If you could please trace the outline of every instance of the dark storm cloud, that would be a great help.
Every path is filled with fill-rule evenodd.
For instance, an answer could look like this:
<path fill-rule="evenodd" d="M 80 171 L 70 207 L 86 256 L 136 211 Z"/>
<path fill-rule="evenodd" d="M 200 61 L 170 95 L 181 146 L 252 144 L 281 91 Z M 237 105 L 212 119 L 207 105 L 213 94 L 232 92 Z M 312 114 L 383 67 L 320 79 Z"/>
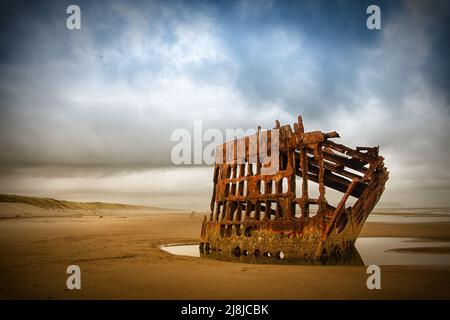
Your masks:
<path fill-rule="evenodd" d="M 240 5 L 233 8 L 232 13 L 225 19 L 226 37 L 236 60 L 240 62 L 236 86 L 251 101 L 259 103 L 270 101 L 279 102 L 288 110 L 295 112 L 301 109 L 304 115 L 316 117 L 331 110 L 337 102 L 345 101 L 350 108 L 353 104 L 353 94 L 344 89 L 353 87 L 358 80 L 356 76 L 360 66 L 365 63 L 361 48 L 368 50 L 372 47 L 376 47 L 380 38 L 380 32 L 370 32 L 364 27 L 366 16 L 363 14 L 368 5 L 363 1 L 353 2 L 351 6 L 344 2 L 317 1 L 303 2 L 293 1 L 288 4 L 284 2 L 272 2 L 255 13 L 250 6 Z M 308 78 L 306 82 L 313 82 L 312 92 L 306 92 L 305 73 Z M 285 46 L 297 44 L 298 48 L 291 53 Z M 382 10 L 388 15 L 391 5 L 386 5 Z M 284 35 L 287 39 L 279 39 Z M 248 12 L 241 12 L 245 8 Z"/>
<path fill-rule="evenodd" d="M 304 116 L 307 130 L 338 130 L 348 145 L 379 145 L 391 170 L 391 185 L 399 189 L 424 188 L 450 188 L 447 170 L 450 144 L 448 87 L 449 83 L 449 4 L 445 1 L 378 1 L 382 17 L 382 30 L 372 31 L 365 28 L 366 8 L 373 1 L 249 1 L 206 2 L 161 1 L 78 1 L 82 14 L 82 30 L 70 31 L 65 28 L 66 8 L 73 1 L 12 1 L 3 3 L 0 34 L 0 164 L 3 170 L 16 167 L 71 167 L 70 172 L 81 172 L 87 167 L 126 171 L 132 168 L 159 168 L 170 165 L 171 134 L 176 127 L 192 130 L 193 120 L 204 120 L 204 128 L 253 128 L 260 123 L 267 128 L 272 126 L 274 117 L 289 123 L 300 113 Z"/>

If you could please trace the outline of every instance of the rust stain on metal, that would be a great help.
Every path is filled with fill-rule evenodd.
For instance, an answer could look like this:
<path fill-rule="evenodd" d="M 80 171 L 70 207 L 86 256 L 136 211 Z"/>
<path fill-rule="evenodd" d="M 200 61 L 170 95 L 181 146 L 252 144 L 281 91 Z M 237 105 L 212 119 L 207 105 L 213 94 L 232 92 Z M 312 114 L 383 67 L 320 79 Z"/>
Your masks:
<path fill-rule="evenodd" d="M 382 195 L 388 176 L 388 172 L 384 165 L 384 158 L 378 154 L 378 147 L 358 147 L 354 149 L 330 140 L 340 136 L 335 132 L 324 133 L 320 131 L 304 132 L 302 119 L 299 115 L 297 124 L 281 126 L 277 119 L 274 127 L 279 130 L 279 168 L 274 174 L 266 175 L 261 174 L 262 163 L 258 156 L 260 144 L 257 138 L 256 150 L 250 146 L 249 140 L 255 137 L 249 136 L 222 145 L 223 157 L 232 160 L 215 164 L 213 180 L 214 184 L 209 217 L 205 217 L 202 227 L 200 250 L 206 254 L 223 253 L 238 256 L 269 257 L 283 259 L 294 259 L 313 262 L 318 261 L 326 262 L 341 257 L 354 250 L 354 244 L 368 216 Z M 327 187 L 342 194 L 342 198 L 335 207 L 328 203 L 326 196 Z M 245 159 L 237 160 L 238 148 L 245 148 Z M 310 181 L 317 184 L 317 197 L 312 197 Z M 269 152 L 270 150 L 271 130 L 267 130 Z M 353 206 L 347 205 L 351 196 L 354 200 Z M 254 136 L 258 137 L 262 133 L 259 128 Z"/>

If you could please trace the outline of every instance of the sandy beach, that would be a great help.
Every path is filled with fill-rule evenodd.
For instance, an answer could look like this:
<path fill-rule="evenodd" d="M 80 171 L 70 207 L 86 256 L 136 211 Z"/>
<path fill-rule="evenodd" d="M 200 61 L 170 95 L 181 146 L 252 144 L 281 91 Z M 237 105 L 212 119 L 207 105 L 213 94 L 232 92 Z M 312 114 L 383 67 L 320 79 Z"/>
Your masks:
<path fill-rule="evenodd" d="M 0 299 L 269 299 L 386 299 L 403 298 L 450 299 L 450 266 L 382 266 L 382 290 L 368 290 L 366 286 L 366 266 L 318 266 L 246 264 L 218 261 L 211 259 L 172 255 L 159 249 L 161 245 L 175 243 L 194 243 L 198 241 L 203 214 L 198 212 L 193 217 L 190 212 L 155 209 L 111 209 L 85 210 L 45 209 L 26 204 L 0 203 Z M 450 223 L 387 224 L 383 223 L 366 223 L 360 237 L 402 237 L 450 240 Z M 66 267 L 73 264 L 80 265 L 82 284 L 81 290 L 67 290 L 66 285 Z M 448 253 L 448 249 L 435 249 L 433 253 Z"/>

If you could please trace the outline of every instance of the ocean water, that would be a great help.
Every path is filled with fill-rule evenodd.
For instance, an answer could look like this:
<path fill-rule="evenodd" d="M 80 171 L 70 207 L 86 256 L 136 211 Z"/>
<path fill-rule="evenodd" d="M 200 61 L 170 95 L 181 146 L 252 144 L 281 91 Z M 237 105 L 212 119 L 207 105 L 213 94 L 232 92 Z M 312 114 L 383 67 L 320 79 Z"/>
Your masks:
<path fill-rule="evenodd" d="M 400 223 L 415 223 L 438 222 L 450 222 L 450 208 L 404 208 L 400 209 L 376 209 L 371 213 L 366 221 L 369 222 Z"/>

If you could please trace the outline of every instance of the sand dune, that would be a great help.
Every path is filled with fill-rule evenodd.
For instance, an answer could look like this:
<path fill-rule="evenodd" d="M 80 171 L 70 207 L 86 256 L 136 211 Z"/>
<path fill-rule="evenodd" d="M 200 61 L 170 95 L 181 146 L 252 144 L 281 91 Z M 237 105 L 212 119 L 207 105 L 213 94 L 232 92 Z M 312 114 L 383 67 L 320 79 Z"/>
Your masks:
<path fill-rule="evenodd" d="M 26 204 L 34 207 L 46 209 L 65 210 L 113 210 L 159 210 L 157 211 L 171 210 L 162 208 L 154 207 L 125 204 L 114 203 L 92 202 L 78 202 L 62 200 L 58 200 L 51 198 L 43 198 L 6 194 L 0 194 L 0 203 Z"/>
<path fill-rule="evenodd" d="M 7 219 L 16 218 L 20 219 L 44 217 L 66 217 L 89 216 L 100 216 L 132 214 L 147 214 L 161 212 L 177 212 L 180 210 L 145 206 L 141 206 L 125 204 L 94 202 L 79 202 L 51 199 L 53 198 L 42 198 L 14 195 L 0 194 L 0 219 Z"/>

